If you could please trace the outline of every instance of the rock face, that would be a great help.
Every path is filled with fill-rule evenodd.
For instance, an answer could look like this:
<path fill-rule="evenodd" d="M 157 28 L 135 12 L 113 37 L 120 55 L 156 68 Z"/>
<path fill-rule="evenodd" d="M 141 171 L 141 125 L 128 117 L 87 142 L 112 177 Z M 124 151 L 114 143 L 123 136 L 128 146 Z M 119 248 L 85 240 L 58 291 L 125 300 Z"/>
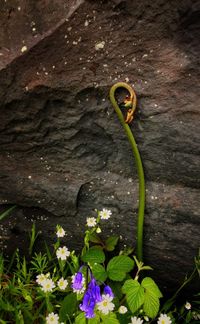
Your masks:
<path fill-rule="evenodd" d="M 147 199 L 145 225 L 145 261 L 156 269 L 154 276 L 158 275 L 162 288 L 178 286 L 188 271 L 192 270 L 194 257 L 199 245 L 199 212 L 200 208 L 199 189 L 199 92 L 200 8 L 199 1 L 190 0 L 176 1 L 155 0 L 99 1 L 32 0 L 22 1 L 13 0 L 1 2 L 0 21 L 0 109 L 1 113 L 0 132 L 0 204 L 18 204 L 18 208 L 9 219 L 4 221 L 1 226 L 2 244 L 12 250 L 13 243 L 22 245 L 32 220 L 37 220 L 37 227 L 43 230 L 43 235 L 50 244 L 53 239 L 54 226 L 58 223 L 64 226 L 68 233 L 66 244 L 72 248 L 79 248 L 86 217 L 92 214 L 95 208 L 107 207 L 113 211 L 112 220 L 105 224 L 106 233 L 112 231 L 121 234 L 124 244 L 135 245 L 135 238 L 138 192 L 138 181 L 130 146 L 108 98 L 108 93 L 112 84 L 118 81 L 126 81 L 134 87 L 138 97 L 138 107 L 136 117 L 131 126 L 142 156 L 147 183 Z"/>

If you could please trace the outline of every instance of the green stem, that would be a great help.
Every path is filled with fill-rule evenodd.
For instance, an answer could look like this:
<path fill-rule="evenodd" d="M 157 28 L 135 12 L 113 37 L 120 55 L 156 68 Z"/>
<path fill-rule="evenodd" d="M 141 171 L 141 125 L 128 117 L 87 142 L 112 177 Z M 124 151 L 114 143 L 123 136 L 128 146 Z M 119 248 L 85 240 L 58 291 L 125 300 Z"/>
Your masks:
<path fill-rule="evenodd" d="M 143 167 L 139 151 L 132 132 L 128 124 L 125 122 L 124 117 L 115 98 L 115 93 L 118 88 L 124 88 L 129 91 L 133 98 L 134 98 L 133 105 L 137 106 L 136 105 L 136 98 L 135 94 L 133 90 L 128 84 L 121 82 L 119 82 L 112 86 L 110 90 L 110 100 L 124 129 L 131 146 L 132 150 L 135 160 L 137 171 L 139 179 L 139 206 L 138 210 L 137 229 L 137 257 L 139 261 L 142 261 L 143 257 L 143 230 L 144 220 L 145 198 L 145 183 Z"/>

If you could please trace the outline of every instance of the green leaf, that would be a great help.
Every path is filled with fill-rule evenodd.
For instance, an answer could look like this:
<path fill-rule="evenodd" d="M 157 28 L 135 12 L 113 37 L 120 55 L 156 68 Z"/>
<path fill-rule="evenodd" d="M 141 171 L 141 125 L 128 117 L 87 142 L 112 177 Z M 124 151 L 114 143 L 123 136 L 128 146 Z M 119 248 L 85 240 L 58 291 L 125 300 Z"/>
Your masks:
<path fill-rule="evenodd" d="M 84 262 L 97 263 L 103 263 L 105 260 L 105 255 L 101 248 L 100 248 L 96 246 L 92 247 L 88 250 L 86 252 L 82 257 L 82 259 Z"/>
<path fill-rule="evenodd" d="M 82 312 L 75 318 L 75 324 L 86 324 L 86 321 L 85 314 L 86 313 Z M 98 315 L 97 314 L 94 318 L 90 319 L 88 319 L 88 324 L 98 324 L 100 323 L 100 319 Z"/>
<path fill-rule="evenodd" d="M 147 277 L 143 279 L 141 284 L 144 289 L 150 293 L 150 294 L 155 296 L 156 297 L 161 298 L 163 296 L 158 287 L 152 278 L 148 277 Z"/>
<path fill-rule="evenodd" d="M 157 315 L 159 311 L 160 304 L 159 302 L 159 298 L 152 294 L 148 291 L 146 291 L 145 294 L 143 309 L 146 315 L 151 318 L 155 318 Z"/>
<path fill-rule="evenodd" d="M 140 287 L 140 283 L 136 280 L 130 279 L 128 281 L 127 279 L 122 287 L 122 292 L 126 294 L 132 291 L 132 289 L 134 289 Z"/>
<path fill-rule="evenodd" d="M 96 263 L 90 268 L 92 268 L 92 272 L 96 280 L 98 280 L 102 282 L 104 282 L 107 278 L 107 274 L 105 268 L 100 264 Z"/>
<path fill-rule="evenodd" d="M 126 299 L 130 309 L 132 313 L 136 312 L 143 304 L 145 299 L 144 288 L 142 287 L 141 286 L 139 282 L 135 280 L 130 279 L 126 281 L 125 280 L 124 286 L 123 284 L 122 290 L 126 295 Z"/>
<path fill-rule="evenodd" d="M 126 273 L 122 271 L 117 270 L 113 270 L 109 272 L 108 271 L 108 275 L 111 280 L 116 281 L 123 281 L 126 277 Z"/>
<path fill-rule="evenodd" d="M 99 324 L 100 322 L 100 318 L 97 314 L 94 318 L 88 319 L 88 324 Z"/>
<path fill-rule="evenodd" d="M 4 302 L 3 299 L 0 299 L 0 309 L 8 312 L 14 312 L 15 310 L 14 306 L 13 306 L 7 301 Z"/>
<path fill-rule="evenodd" d="M 115 313 L 110 313 L 107 315 L 103 315 L 103 314 L 101 315 L 102 323 L 105 324 L 120 324 L 120 323 L 117 318 Z"/>
<path fill-rule="evenodd" d="M 82 311 L 75 319 L 75 324 L 86 324 L 86 320 L 85 315 Z"/>
<path fill-rule="evenodd" d="M 69 318 L 68 317 L 72 316 L 76 309 L 77 301 L 76 294 L 72 293 L 70 293 L 70 294 L 66 296 L 62 302 L 61 307 L 59 313 L 60 322 L 61 321 L 65 321 Z"/>
<path fill-rule="evenodd" d="M 108 283 L 108 284 L 111 288 L 114 294 L 115 298 L 118 298 L 120 301 L 123 297 L 123 295 L 121 287 L 121 283 L 116 281 L 111 281 L 109 282 Z"/>
<path fill-rule="evenodd" d="M 119 238 L 120 237 L 114 236 L 110 236 L 105 242 L 106 250 L 108 251 L 112 251 L 114 250 L 116 245 L 117 245 Z"/>
<path fill-rule="evenodd" d="M 153 268 L 149 266 L 144 266 L 139 270 L 153 270 Z"/>
<path fill-rule="evenodd" d="M 12 212 L 12 210 L 16 208 L 15 204 L 14 206 L 13 206 L 0 214 L 0 222 L 2 220 Z"/>
<path fill-rule="evenodd" d="M 96 233 L 90 233 L 89 236 L 89 241 L 93 243 L 101 243 L 101 239 L 100 238 Z"/>
<path fill-rule="evenodd" d="M 130 257 L 122 255 L 114 257 L 109 261 L 109 262 L 107 266 L 107 272 L 110 279 L 116 281 L 122 281 L 126 277 L 126 273 L 131 271 L 132 270 L 134 266 L 134 262 Z"/>

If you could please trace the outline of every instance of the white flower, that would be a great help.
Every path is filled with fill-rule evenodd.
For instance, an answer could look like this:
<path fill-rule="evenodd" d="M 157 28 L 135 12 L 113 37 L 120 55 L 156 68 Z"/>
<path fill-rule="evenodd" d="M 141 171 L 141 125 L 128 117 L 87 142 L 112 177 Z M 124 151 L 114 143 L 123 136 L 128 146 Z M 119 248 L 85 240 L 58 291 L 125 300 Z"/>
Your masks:
<path fill-rule="evenodd" d="M 66 246 L 62 246 L 64 247 L 59 247 L 57 251 L 56 252 L 57 258 L 62 260 L 66 260 L 67 258 L 68 256 L 69 258 L 70 252 Z"/>
<path fill-rule="evenodd" d="M 52 292 L 53 288 L 55 288 L 55 285 L 52 279 L 45 279 L 41 285 L 42 286 L 42 290 L 45 292 Z"/>
<path fill-rule="evenodd" d="M 58 324 L 59 322 L 59 316 L 56 314 L 52 312 L 52 313 L 49 314 L 46 318 L 46 324 Z"/>
<path fill-rule="evenodd" d="M 165 314 L 161 314 L 159 318 L 158 319 L 157 324 L 171 324 L 172 322 L 170 318 L 171 317 L 169 317 Z"/>
<path fill-rule="evenodd" d="M 102 301 L 98 303 L 97 302 L 97 307 L 99 311 L 100 311 L 104 314 L 107 315 L 111 310 L 112 312 L 115 306 L 112 302 L 113 298 L 113 297 L 107 294 L 108 295 L 102 295 Z"/>
<path fill-rule="evenodd" d="M 36 280 L 36 282 L 40 285 L 42 285 L 44 281 L 45 280 L 51 275 L 49 273 L 45 274 L 42 273 L 42 274 L 37 275 Z"/>
<path fill-rule="evenodd" d="M 88 217 L 87 220 L 87 225 L 88 227 L 92 227 L 96 226 L 96 219 L 93 217 Z"/>
<path fill-rule="evenodd" d="M 68 284 L 67 280 L 64 280 L 63 276 L 62 278 L 58 280 L 57 284 L 60 290 L 65 290 L 68 285 Z"/>
<path fill-rule="evenodd" d="M 112 214 L 112 212 L 111 211 L 104 208 L 103 208 L 102 212 L 101 210 L 99 214 L 101 219 L 105 219 L 105 220 L 109 219 Z"/>
<path fill-rule="evenodd" d="M 131 318 L 131 322 L 128 324 L 142 324 L 143 323 L 143 319 L 142 321 L 141 319 L 136 317 L 136 316 L 132 317 Z"/>
<path fill-rule="evenodd" d="M 189 310 L 191 309 L 191 304 L 188 302 L 186 302 L 185 307 L 188 311 Z"/>
<path fill-rule="evenodd" d="M 56 234 L 58 238 L 61 238 L 65 236 L 65 231 L 62 227 L 58 225 L 57 227 L 57 231 Z"/>
<path fill-rule="evenodd" d="M 124 314 L 128 311 L 127 307 L 126 307 L 122 305 L 121 305 L 118 310 L 118 311 L 120 314 Z"/>

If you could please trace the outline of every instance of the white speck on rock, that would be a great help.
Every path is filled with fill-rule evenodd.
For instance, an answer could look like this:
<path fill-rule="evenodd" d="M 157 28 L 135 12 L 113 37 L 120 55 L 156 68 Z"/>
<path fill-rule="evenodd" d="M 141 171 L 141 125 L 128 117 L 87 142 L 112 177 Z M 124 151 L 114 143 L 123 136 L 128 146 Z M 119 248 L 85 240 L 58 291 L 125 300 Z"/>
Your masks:
<path fill-rule="evenodd" d="M 98 50 L 96 51 L 103 49 L 105 45 L 105 41 L 101 41 L 103 42 L 96 43 L 95 46 L 95 50 Z"/>
<path fill-rule="evenodd" d="M 84 24 L 85 28 L 86 27 L 89 25 L 89 21 L 87 19 Z"/>
<path fill-rule="evenodd" d="M 27 46 L 23 46 L 21 49 L 21 51 L 22 53 L 26 51 L 27 51 Z"/>
<path fill-rule="evenodd" d="M 129 78 L 127 76 L 125 79 L 125 82 L 129 83 L 127 82 L 129 82 Z"/>
<path fill-rule="evenodd" d="M 72 27 L 68 27 L 67 30 L 70 31 L 72 30 Z"/>

